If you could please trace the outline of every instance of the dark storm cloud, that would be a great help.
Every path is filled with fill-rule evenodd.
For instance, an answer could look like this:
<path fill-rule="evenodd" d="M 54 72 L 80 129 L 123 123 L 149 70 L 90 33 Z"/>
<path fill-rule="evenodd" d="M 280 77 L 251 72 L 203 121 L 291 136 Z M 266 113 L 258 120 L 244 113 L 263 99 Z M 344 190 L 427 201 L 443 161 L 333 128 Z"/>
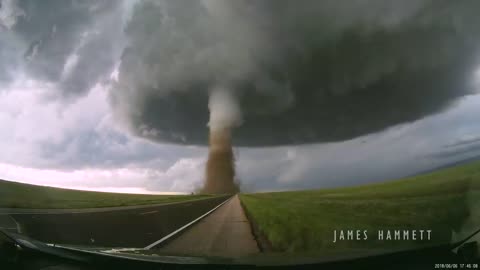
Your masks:
<path fill-rule="evenodd" d="M 451 101 L 472 91 L 469 82 L 472 71 L 477 67 L 480 26 L 476 12 L 480 7 L 479 1 L 263 1 L 144 1 L 137 5 L 125 32 L 131 44 L 123 54 L 118 85 L 111 92 L 112 103 L 116 112 L 124 117 L 136 134 L 153 140 L 190 144 L 207 144 L 208 100 L 209 91 L 218 86 L 232 90 L 239 100 L 243 116 L 243 123 L 234 133 L 234 145 L 257 146 L 292 144 L 344 140 L 378 131 L 393 125 L 413 121 L 440 111 L 450 105 Z"/>
<path fill-rule="evenodd" d="M 121 1 L 107 0 L 98 1 L 94 0 L 77 1 L 73 0 L 47 0 L 43 1 L 27 0 L 11 1 L 22 14 L 10 23 L 10 28 L 2 31 L 1 35 L 9 34 L 10 38 L 4 41 L 11 46 L 13 39 L 16 43 L 16 49 L 7 51 L 0 44 L 0 68 L 7 65 L 9 69 L 20 69 L 33 79 L 57 84 L 61 95 L 69 97 L 84 94 L 95 84 L 111 72 L 121 50 L 118 38 L 122 33 L 122 22 Z M 15 61 L 8 61 L 4 54 L 16 57 Z"/>
<path fill-rule="evenodd" d="M 63 70 L 64 64 L 79 42 L 83 31 L 87 30 L 87 25 L 92 22 L 89 7 L 93 1 L 76 2 L 70 1 L 19 1 L 19 7 L 23 9 L 26 15 L 19 20 L 13 29 L 27 41 L 28 47 L 25 52 L 25 58 L 29 61 L 28 68 L 37 78 L 53 81 L 59 81 Z"/>
<path fill-rule="evenodd" d="M 119 8 L 111 4 L 109 11 L 102 15 L 100 21 L 93 25 L 92 29 L 83 45 L 78 48 L 75 53 L 78 60 L 72 68 L 66 75 L 64 71 L 60 87 L 64 89 L 69 93 L 75 94 L 84 92 L 88 90 L 96 83 L 100 80 L 108 79 L 108 72 L 111 72 L 120 54 L 123 44 L 119 38 L 122 34 L 122 28 L 120 24 L 119 13 Z"/>
<path fill-rule="evenodd" d="M 25 15 L 23 11 L 17 6 L 17 2 L 12 0 L 4 0 L 0 2 L 0 86 L 3 86 L 11 80 L 15 71 L 15 67 L 17 66 L 21 59 L 20 55 L 17 47 L 21 44 L 10 30 L 15 25 L 19 18 Z"/>

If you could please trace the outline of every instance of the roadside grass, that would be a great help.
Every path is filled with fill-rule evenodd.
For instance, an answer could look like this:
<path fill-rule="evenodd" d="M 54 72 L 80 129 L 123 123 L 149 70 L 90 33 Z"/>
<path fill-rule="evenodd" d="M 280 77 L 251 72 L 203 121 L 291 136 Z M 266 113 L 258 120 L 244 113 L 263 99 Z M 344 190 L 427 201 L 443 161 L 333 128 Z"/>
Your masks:
<path fill-rule="evenodd" d="M 214 197 L 211 195 L 156 195 L 111 193 L 73 190 L 32 185 L 0 180 L 0 208 L 21 208 L 44 209 L 49 208 L 53 209 L 72 208 L 89 208 L 154 204 L 177 202 Z"/>
<path fill-rule="evenodd" d="M 269 241 L 274 251 L 291 252 L 319 252 L 348 251 L 367 248 L 383 250 L 413 248 L 428 245 L 433 245 L 451 242 L 453 231 L 461 230 L 469 216 L 474 203 L 480 203 L 480 161 L 423 175 L 387 182 L 344 188 L 303 191 L 241 194 L 240 198 L 249 215 L 259 230 Z M 378 230 L 389 229 L 432 229 L 431 241 L 379 241 L 377 235 Z M 368 230 L 368 240 L 338 241 L 333 244 L 333 230 Z"/>

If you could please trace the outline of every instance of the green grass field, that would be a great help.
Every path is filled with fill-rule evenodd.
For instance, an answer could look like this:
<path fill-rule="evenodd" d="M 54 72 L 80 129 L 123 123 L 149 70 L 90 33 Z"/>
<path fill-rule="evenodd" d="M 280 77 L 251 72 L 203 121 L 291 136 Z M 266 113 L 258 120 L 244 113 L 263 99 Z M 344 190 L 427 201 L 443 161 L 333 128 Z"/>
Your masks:
<path fill-rule="evenodd" d="M 81 191 L 23 184 L 19 183 L 0 180 L 0 208 L 36 208 L 34 209 L 49 208 L 55 209 L 62 208 L 91 208 L 100 207 L 123 206 L 152 204 L 176 202 L 213 197 L 210 195 L 148 195 L 128 194 L 112 193 Z"/>
<path fill-rule="evenodd" d="M 472 202 L 480 202 L 480 161 L 427 174 L 404 179 L 375 184 L 344 188 L 305 191 L 240 194 L 241 201 L 256 226 L 269 241 L 275 251 L 298 252 L 325 252 L 367 249 L 377 249 L 384 250 L 409 248 L 451 242 L 452 230 L 459 230 L 468 217 Z M 376 232 L 380 229 L 432 229 L 432 238 L 431 242 L 411 241 L 378 241 Z M 344 241 L 333 243 L 333 233 L 334 229 L 366 229 L 369 233 L 369 239 L 365 241 Z"/>

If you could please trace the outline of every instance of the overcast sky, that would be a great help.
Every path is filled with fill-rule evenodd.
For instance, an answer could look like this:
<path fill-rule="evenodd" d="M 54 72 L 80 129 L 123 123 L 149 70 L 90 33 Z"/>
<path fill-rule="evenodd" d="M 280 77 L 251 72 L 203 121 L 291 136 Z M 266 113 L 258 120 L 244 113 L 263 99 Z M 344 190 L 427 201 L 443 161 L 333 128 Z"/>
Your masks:
<path fill-rule="evenodd" d="M 63 5 L 54 10 L 42 1 L 25 1 L 1 0 L 0 14 L 0 179 L 43 185 L 93 190 L 143 193 L 172 192 L 191 192 L 200 186 L 203 180 L 205 163 L 208 150 L 205 146 L 192 146 L 169 144 L 147 139 L 131 131 L 112 109 L 109 91 L 118 79 L 120 61 L 127 42 L 123 29 L 129 20 L 136 1 L 78 1 L 73 12 Z M 346 186 L 397 178 L 480 155 L 480 96 L 474 93 L 459 98 L 443 111 L 411 122 L 392 126 L 384 130 L 345 141 L 292 146 L 254 148 L 236 147 L 237 175 L 244 191 L 269 191 Z M 480 90 L 480 66 L 468 80 Z"/>

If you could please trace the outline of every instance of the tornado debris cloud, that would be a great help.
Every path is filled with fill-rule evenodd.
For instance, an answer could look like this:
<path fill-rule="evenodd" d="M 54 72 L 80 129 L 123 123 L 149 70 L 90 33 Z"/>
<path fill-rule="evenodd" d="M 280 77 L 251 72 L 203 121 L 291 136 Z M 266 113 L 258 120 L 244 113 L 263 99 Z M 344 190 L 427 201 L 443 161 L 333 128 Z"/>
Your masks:
<path fill-rule="evenodd" d="M 217 194 L 230 193 L 234 193 L 238 191 L 238 187 L 235 181 L 235 159 L 232 144 L 232 132 L 234 128 L 239 126 L 242 122 L 241 114 L 236 97 L 229 88 L 223 87 L 215 87 L 210 94 L 208 106 L 210 113 L 210 118 L 208 123 L 209 131 L 209 151 L 205 174 L 205 184 L 202 191 L 204 193 Z"/>
<path fill-rule="evenodd" d="M 227 129 L 222 129 L 218 130 L 210 130 L 209 149 L 208 159 L 206 164 L 205 183 L 202 192 L 212 194 L 234 193 L 239 190 L 237 185 L 235 182 L 235 160 L 231 142 L 231 132 Z"/>

